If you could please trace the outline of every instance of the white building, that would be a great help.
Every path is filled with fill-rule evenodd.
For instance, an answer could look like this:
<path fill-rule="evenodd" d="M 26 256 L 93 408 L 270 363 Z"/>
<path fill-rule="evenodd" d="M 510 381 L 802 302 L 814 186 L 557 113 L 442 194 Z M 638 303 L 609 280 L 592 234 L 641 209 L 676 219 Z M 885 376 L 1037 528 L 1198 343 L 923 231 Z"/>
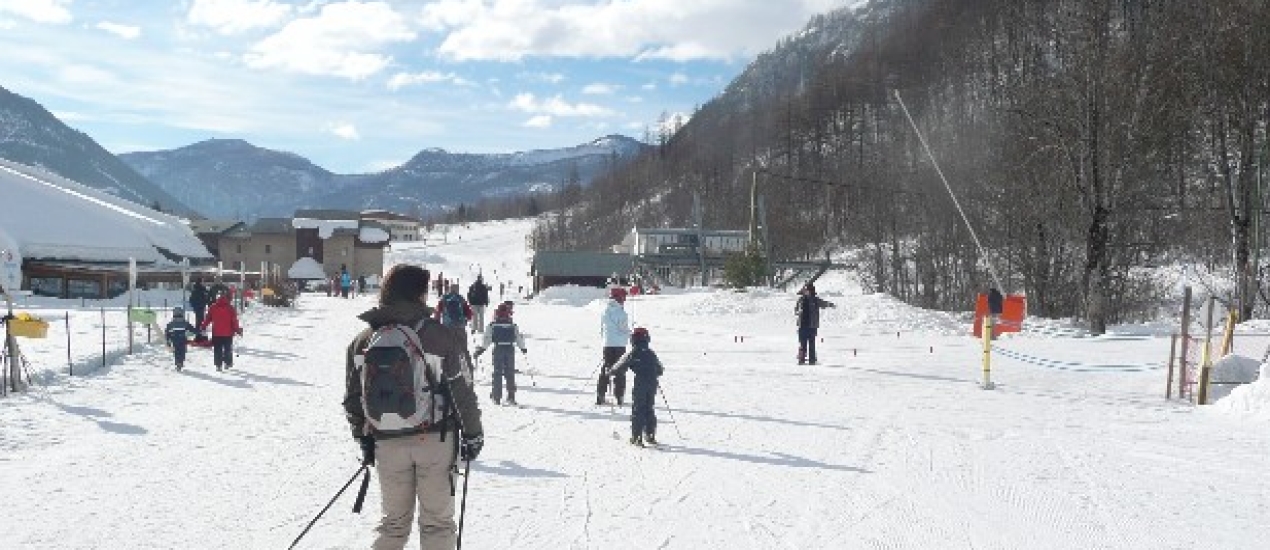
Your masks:
<path fill-rule="evenodd" d="M 696 256 L 698 252 L 699 240 L 706 256 L 720 256 L 731 253 L 744 253 L 748 242 L 748 232 L 743 230 L 699 230 L 688 228 L 634 228 L 626 237 L 621 244 L 614 247 L 615 252 L 631 254 L 637 256 L 664 255 L 675 256 Z"/>
<path fill-rule="evenodd" d="M 420 233 L 421 223 L 419 219 L 383 210 L 368 210 L 361 212 L 361 219 L 374 221 L 386 227 L 389 231 L 392 242 L 411 242 L 420 240 Z"/>

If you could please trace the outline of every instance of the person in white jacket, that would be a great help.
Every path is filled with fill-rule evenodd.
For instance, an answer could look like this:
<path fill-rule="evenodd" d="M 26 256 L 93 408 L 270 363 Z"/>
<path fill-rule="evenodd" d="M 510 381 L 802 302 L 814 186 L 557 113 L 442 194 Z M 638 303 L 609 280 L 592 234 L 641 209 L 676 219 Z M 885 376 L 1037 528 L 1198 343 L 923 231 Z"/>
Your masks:
<path fill-rule="evenodd" d="M 620 287 L 610 288 L 610 300 L 601 320 L 601 334 L 603 341 L 603 363 L 597 383 L 597 405 L 603 405 L 608 388 L 611 368 L 624 354 L 631 334 L 628 316 L 623 306 L 626 299 L 626 290 Z M 614 396 L 618 405 L 622 405 L 625 397 L 626 381 L 625 373 L 621 372 L 612 378 Z"/>

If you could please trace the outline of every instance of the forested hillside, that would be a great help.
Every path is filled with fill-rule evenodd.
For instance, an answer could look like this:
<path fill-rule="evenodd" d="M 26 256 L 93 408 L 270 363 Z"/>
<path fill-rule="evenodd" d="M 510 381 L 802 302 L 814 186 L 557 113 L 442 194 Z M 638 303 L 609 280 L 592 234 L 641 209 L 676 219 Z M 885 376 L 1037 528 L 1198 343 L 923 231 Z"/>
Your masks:
<path fill-rule="evenodd" d="M 1264 0 L 1157 2 L 1140 0 L 876 0 L 863 9 L 826 14 L 761 57 L 677 132 L 663 136 L 656 150 L 584 191 L 561 216 L 542 222 L 534 238 L 540 247 L 593 249 L 616 243 L 634 224 L 688 226 L 692 192 L 702 194 L 708 228 L 748 228 L 750 188 L 755 181 L 766 202 L 775 259 L 821 254 L 825 249 L 862 251 L 859 266 L 873 288 L 929 308 L 965 308 L 971 295 L 990 285 L 989 264 L 999 272 L 1008 291 L 1027 292 L 1032 315 L 1083 317 L 1096 334 L 1108 324 L 1149 315 L 1158 304 L 1158 291 L 1141 269 L 1180 259 L 1227 267 L 1241 280 L 1232 297 L 1248 319 L 1259 295 L 1256 264 L 1259 166 L 1266 164 L 1270 98 L 1270 4 Z M 896 99 L 905 101 L 985 247 L 981 255 Z"/>

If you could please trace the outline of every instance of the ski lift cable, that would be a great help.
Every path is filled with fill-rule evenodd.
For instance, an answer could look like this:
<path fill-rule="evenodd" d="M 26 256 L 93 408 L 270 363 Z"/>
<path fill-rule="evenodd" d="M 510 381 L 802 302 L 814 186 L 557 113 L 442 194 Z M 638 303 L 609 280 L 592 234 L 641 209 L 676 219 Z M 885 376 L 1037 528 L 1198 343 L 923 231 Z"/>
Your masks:
<path fill-rule="evenodd" d="M 987 254 L 958 199 L 925 139 L 906 106 L 898 90 L 894 89 L 894 94 L 909 123 L 915 132 L 923 148 L 930 159 L 938 175 L 943 183 L 982 257 L 992 278 L 998 289 L 1004 292 L 1005 290 L 990 258 Z"/>

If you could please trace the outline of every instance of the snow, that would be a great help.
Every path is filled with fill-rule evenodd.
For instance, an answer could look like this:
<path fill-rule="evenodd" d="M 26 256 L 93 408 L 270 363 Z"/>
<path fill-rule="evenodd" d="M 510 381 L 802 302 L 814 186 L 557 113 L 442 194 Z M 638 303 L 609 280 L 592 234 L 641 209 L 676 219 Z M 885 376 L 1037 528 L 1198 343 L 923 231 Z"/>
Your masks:
<path fill-rule="evenodd" d="M 318 280 L 326 279 L 326 275 L 321 265 L 314 259 L 306 256 L 298 259 L 287 271 L 289 279 Z"/>
<path fill-rule="evenodd" d="M 379 243 L 388 242 L 390 238 L 390 234 L 382 229 L 375 227 L 361 227 L 359 234 L 359 240 L 364 243 Z"/>
<path fill-rule="evenodd" d="M 318 229 L 318 234 L 321 239 L 329 239 L 337 229 L 347 229 L 356 230 L 360 227 L 360 223 L 358 219 L 342 220 L 334 220 L 303 218 L 295 218 L 291 221 L 294 228 L 301 229 Z"/>
<path fill-rule="evenodd" d="M 478 377 L 486 430 L 486 449 L 472 466 L 463 539 L 465 547 L 536 549 L 868 548 L 1011 549 L 1261 549 L 1270 537 L 1265 508 L 1270 498 L 1270 381 L 1264 376 L 1208 408 L 1163 398 L 1170 329 L 1132 326 L 1093 339 L 1065 322 L 1030 319 L 1024 331 L 995 341 L 992 368 L 995 391 L 980 390 L 981 344 L 969 336 L 969 314 L 917 310 L 885 295 L 864 293 L 849 273 L 829 273 L 816 285 L 837 307 L 823 312 L 818 366 L 794 364 L 793 293 L 772 290 L 672 289 L 627 300 L 634 323 L 647 327 L 667 370 L 658 407 L 660 449 L 640 450 L 627 445 L 628 410 L 593 405 L 603 290 L 574 287 L 551 289 L 532 299 L 510 296 L 530 351 L 520 365 L 520 409 L 490 405 L 488 363 Z M 124 354 L 122 299 L 87 304 L 32 297 L 18 308 L 54 321 L 45 340 L 21 340 L 38 384 L 32 391 L 0 400 L 0 497 L 6 516 L 5 548 L 278 548 L 287 546 L 356 470 L 359 456 L 340 409 L 345 347 L 360 326 L 354 315 L 372 306 L 373 297 L 331 298 L 305 293 L 295 309 L 248 308 L 236 369 L 217 374 L 206 350 L 193 350 L 185 372 L 175 373 L 168 354 L 137 331 L 137 353 Z M 386 262 L 419 262 L 467 285 L 479 271 L 490 284 L 528 285 L 527 220 L 454 227 L 447 243 L 395 243 Z M 350 515 L 354 485 L 305 536 L 298 548 L 366 548 L 378 516 L 378 487 L 372 483 L 364 514 Z M 65 315 L 70 316 L 74 377 L 67 376 Z M 101 312 L 108 318 L 107 367 L 101 367 Z M 148 293 L 145 302 L 179 301 L 179 294 Z"/>
<path fill-rule="evenodd" d="M 139 262 L 174 265 L 161 251 L 196 259 L 210 259 L 211 255 L 182 220 L 126 201 L 108 194 L 32 168 L 0 160 L 0 184 L 4 191 L 0 206 L 0 247 L 13 253 L 17 258 L 69 260 L 104 262 L 125 262 L 131 257 Z"/>

